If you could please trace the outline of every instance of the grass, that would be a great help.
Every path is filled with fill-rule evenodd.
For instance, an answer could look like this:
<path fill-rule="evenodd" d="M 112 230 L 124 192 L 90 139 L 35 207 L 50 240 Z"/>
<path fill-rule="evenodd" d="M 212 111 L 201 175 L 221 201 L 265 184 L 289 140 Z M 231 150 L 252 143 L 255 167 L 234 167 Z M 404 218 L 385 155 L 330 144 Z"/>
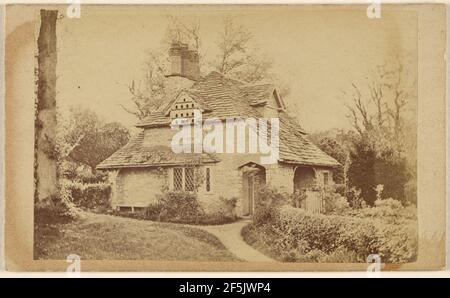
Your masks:
<path fill-rule="evenodd" d="M 259 231 L 254 224 L 249 224 L 242 229 L 241 232 L 242 237 L 246 243 L 265 255 L 282 262 L 285 261 L 278 252 L 269 245 L 268 245 L 261 239 L 263 235 Z"/>
<path fill-rule="evenodd" d="M 158 223 L 114 216 L 89 213 L 83 213 L 80 219 L 67 223 L 55 223 L 49 224 L 37 223 L 35 227 L 35 247 L 34 251 L 35 259 L 44 259 L 65 260 L 69 254 L 78 254 L 81 259 L 98 260 L 172 260 L 195 261 L 239 261 L 234 255 L 229 252 L 215 236 L 201 230 L 183 225 L 166 223 Z"/>

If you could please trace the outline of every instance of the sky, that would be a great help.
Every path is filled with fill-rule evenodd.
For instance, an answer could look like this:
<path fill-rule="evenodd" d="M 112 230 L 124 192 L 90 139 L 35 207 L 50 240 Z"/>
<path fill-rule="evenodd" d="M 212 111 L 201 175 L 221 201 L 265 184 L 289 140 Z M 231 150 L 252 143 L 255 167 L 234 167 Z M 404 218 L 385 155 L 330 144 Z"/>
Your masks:
<path fill-rule="evenodd" d="M 350 90 L 352 82 L 365 87 L 367 74 L 378 65 L 392 61 L 394 57 L 412 57 L 417 64 L 417 15 L 413 12 L 383 9 L 380 19 L 369 19 L 366 14 L 366 6 L 348 8 L 303 6 L 255 7 L 199 7 L 131 6 L 127 8 L 81 6 L 81 19 L 64 17 L 57 22 L 58 63 L 57 70 L 57 102 L 63 111 L 72 106 L 79 106 L 93 110 L 106 121 L 117 121 L 131 128 L 138 120 L 123 110 L 120 104 L 130 105 L 130 93 L 125 85 L 141 77 L 148 50 L 160 48 L 168 23 L 168 15 L 199 21 L 204 54 L 213 59 L 217 53 L 217 34 L 221 30 L 223 17 L 232 16 L 252 32 L 255 44 L 274 61 L 273 73 L 290 87 L 290 94 L 284 99 L 290 108 L 289 112 L 299 119 L 301 125 L 310 132 L 332 129 L 351 129 L 341 95 L 343 90 Z"/>

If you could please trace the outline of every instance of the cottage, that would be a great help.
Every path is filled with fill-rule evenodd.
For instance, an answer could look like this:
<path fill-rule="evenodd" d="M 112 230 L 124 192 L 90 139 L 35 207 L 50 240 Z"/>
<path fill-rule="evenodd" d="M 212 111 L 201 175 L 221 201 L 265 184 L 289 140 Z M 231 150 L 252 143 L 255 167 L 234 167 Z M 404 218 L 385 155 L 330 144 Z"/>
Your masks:
<path fill-rule="evenodd" d="M 112 207 L 121 210 L 134 210 L 145 207 L 152 203 L 163 190 L 196 191 L 201 203 L 207 212 L 213 212 L 222 207 L 220 198 L 237 198 L 237 214 L 241 216 L 252 215 L 254 208 L 254 199 L 257 188 L 266 184 L 291 193 L 295 191 L 333 183 L 332 176 L 333 167 L 340 166 L 338 162 L 326 154 L 308 140 L 305 131 L 288 113 L 285 105 L 276 88 L 270 84 L 249 85 L 214 71 L 204 76 L 200 75 L 197 53 L 188 49 L 184 44 L 173 44 L 170 50 L 171 66 L 171 74 L 167 76 L 167 95 L 160 109 L 152 113 L 136 126 L 143 130 L 128 142 L 129 143 L 98 165 L 98 169 L 107 170 L 112 187 Z M 194 111 L 200 111 L 202 119 L 218 119 L 224 122 L 228 119 L 265 118 L 279 118 L 278 145 L 278 158 L 276 162 L 268 164 L 261 163 L 260 154 L 254 152 L 216 153 L 197 152 L 187 153 L 175 153 L 171 145 L 172 140 L 177 131 L 170 126 L 174 119 L 183 119 L 194 125 Z M 225 135 L 224 143 L 237 140 L 227 140 Z M 244 133 L 249 135 L 250 127 Z"/>

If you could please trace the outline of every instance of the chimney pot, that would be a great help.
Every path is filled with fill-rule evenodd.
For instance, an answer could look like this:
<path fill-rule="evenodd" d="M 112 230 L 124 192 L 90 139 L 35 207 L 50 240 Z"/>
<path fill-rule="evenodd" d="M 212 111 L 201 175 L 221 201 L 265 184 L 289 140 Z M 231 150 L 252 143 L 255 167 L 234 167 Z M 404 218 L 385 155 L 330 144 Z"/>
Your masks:
<path fill-rule="evenodd" d="M 192 80 L 196 80 L 200 77 L 199 63 L 199 59 L 198 52 L 194 50 L 189 50 L 188 44 L 177 42 L 172 42 L 169 50 L 169 54 L 171 62 L 171 76 L 180 76 L 188 78 Z"/>

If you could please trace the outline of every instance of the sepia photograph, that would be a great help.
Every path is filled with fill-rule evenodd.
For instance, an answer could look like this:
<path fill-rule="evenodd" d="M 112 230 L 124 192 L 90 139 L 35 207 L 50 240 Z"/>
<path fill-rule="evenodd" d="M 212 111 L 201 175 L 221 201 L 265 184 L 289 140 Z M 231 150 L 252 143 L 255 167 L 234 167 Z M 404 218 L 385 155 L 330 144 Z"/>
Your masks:
<path fill-rule="evenodd" d="M 406 5 L 373 7 L 366 5 L 182 5 L 176 6 L 72 5 L 34 7 L 29 14 L 34 20 L 14 28 L 14 36 L 31 39 L 28 62 L 35 71 L 26 75 L 34 81 L 34 98 L 28 98 L 34 117 L 29 123 L 33 173 L 30 179 L 27 203 L 33 216 L 25 220 L 33 225 L 25 237 L 32 239 L 32 258 L 26 262 L 79 261 L 122 261 L 141 271 L 134 261 L 158 261 L 159 270 L 175 269 L 177 262 L 192 262 L 197 270 L 206 270 L 208 264 L 227 269 L 254 264 L 259 265 L 248 270 L 287 270 L 275 266 L 309 264 L 309 270 L 356 270 L 345 266 L 354 264 L 362 271 L 370 264 L 387 266 L 393 270 L 416 263 L 419 257 L 435 259 L 415 269 L 435 268 L 445 260 L 445 235 L 433 232 L 431 238 L 421 237 L 421 229 L 442 229 L 440 216 L 419 208 L 438 202 L 435 207 L 445 206 L 445 175 L 437 168 L 445 163 L 445 155 L 435 154 L 435 186 L 420 171 L 422 149 L 418 149 L 421 129 L 429 131 L 442 124 L 421 122 L 420 111 L 442 103 L 439 97 L 424 99 L 419 82 L 432 80 L 421 69 L 420 32 L 425 32 L 419 20 L 420 8 Z M 444 82 L 435 88 L 445 96 L 445 71 L 434 82 Z M 419 179 L 436 192 L 420 195 Z M 436 48 L 445 52 L 445 30 Z M 10 6 L 7 15 L 19 14 L 21 6 Z M 7 64 L 19 53 L 7 49 Z M 438 7 L 430 6 L 431 15 L 442 15 Z M 419 242 L 431 252 L 419 254 Z M 445 139 L 434 147 L 445 150 Z M 422 213 L 429 221 L 420 221 Z"/>

